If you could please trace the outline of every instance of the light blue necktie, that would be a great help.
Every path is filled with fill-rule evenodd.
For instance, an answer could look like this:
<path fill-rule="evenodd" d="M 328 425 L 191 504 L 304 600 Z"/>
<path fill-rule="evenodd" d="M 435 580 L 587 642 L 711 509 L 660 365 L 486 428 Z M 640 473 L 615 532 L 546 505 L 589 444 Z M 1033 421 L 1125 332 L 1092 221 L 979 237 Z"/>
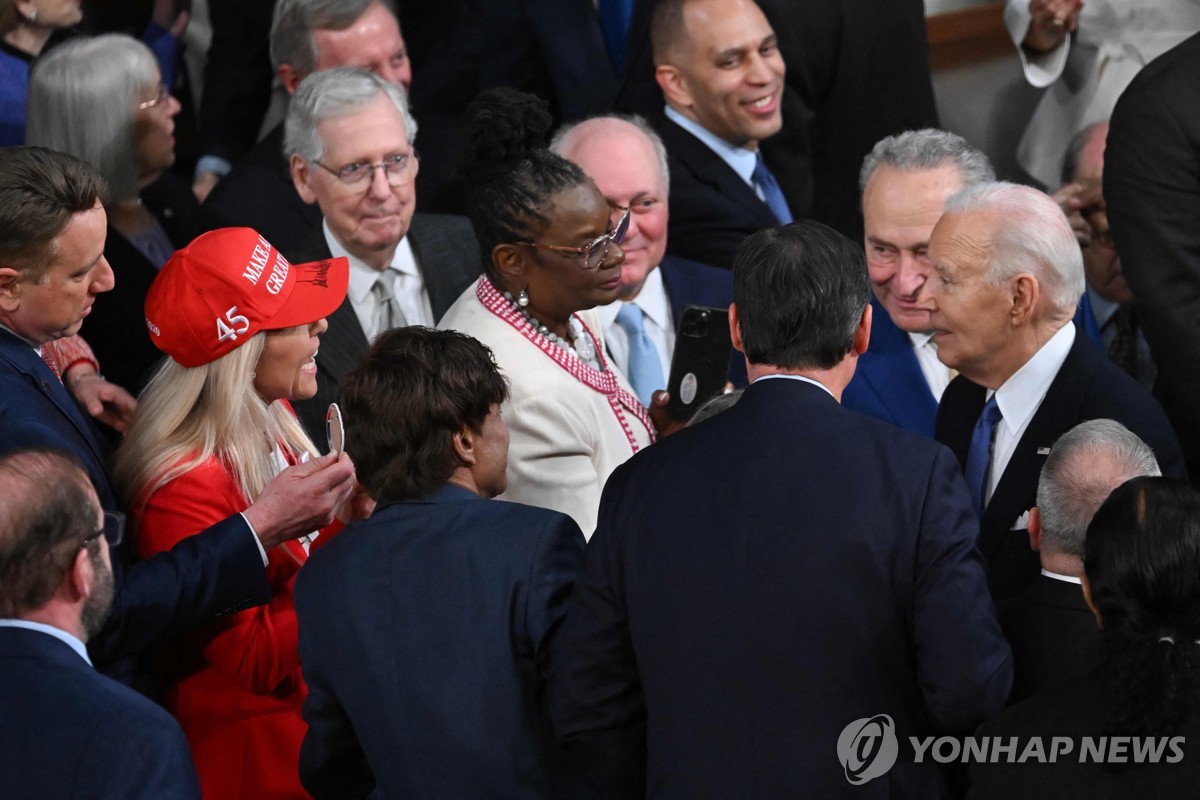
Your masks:
<path fill-rule="evenodd" d="M 635 304 L 625 303 L 617 314 L 616 323 L 627 333 L 629 348 L 627 373 L 635 393 L 644 406 L 649 407 L 653 392 L 666 387 L 657 351 L 645 330 L 642 310 Z"/>
<path fill-rule="evenodd" d="M 780 224 L 788 224 L 794 221 L 790 209 L 777 181 L 764 162 L 761 151 L 756 153 L 756 163 L 752 176 L 752 181 L 757 189 L 761 192 L 764 200 Z"/>
<path fill-rule="evenodd" d="M 982 517 L 989 469 L 991 460 L 995 426 L 1003 417 L 998 407 L 995 393 L 992 397 L 985 405 L 972 433 L 964 474 L 967 484 L 971 492 L 977 516 Z"/>

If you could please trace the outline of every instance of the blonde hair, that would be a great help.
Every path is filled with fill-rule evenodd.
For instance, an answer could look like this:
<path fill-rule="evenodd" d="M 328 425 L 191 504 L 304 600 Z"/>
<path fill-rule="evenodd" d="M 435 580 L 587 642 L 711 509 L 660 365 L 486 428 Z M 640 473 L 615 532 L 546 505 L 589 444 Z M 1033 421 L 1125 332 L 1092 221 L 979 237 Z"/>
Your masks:
<path fill-rule="evenodd" d="M 215 455 L 229 471 L 247 503 L 252 503 L 279 470 L 272 451 L 277 442 L 297 453 L 320 454 L 283 400 L 266 404 L 253 387 L 253 372 L 264 349 L 266 332 L 259 332 L 239 348 L 203 366 L 188 369 L 165 357 L 142 393 L 132 426 L 116 456 L 115 479 L 130 509 L 139 514 L 155 491 Z"/>

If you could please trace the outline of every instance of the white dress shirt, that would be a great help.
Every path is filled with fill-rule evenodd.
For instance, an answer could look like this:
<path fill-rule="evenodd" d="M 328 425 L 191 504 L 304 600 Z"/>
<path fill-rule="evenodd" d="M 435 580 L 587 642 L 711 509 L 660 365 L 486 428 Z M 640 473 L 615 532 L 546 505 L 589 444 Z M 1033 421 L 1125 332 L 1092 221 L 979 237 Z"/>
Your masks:
<path fill-rule="evenodd" d="M 671 363 L 675 341 L 675 332 L 671 306 L 667 297 L 660 270 L 656 267 L 650 271 L 640 292 L 631 302 L 642 310 L 646 333 L 658 354 L 664 381 L 669 379 Z M 628 376 L 629 340 L 628 334 L 616 321 L 616 316 L 627 301 L 619 300 L 596 309 L 603 328 L 605 344 L 611 361 L 624 375 Z"/>
<path fill-rule="evenodd" d="M 985 499 L 985 505 L 990 499 L 1020 440 L 1070 351 L 1076 335 L 1074 323 L 1070 322 L 1054 334 L 1025 364 L 994 392 L 1003 418 L 997 425 Z"/>
<path fill-rule="evenodd" d="M 1070 583 L 1077 585 L 1081 585 L 1082 582 L 1080 578 L 1051 572 L 1043 568 L 1041 570 L 1041 575 L 1051 579 L 1063 582 Z"/>
<path fill-rule="evenodd" d="M 406 236 L 398 244 L 390 268 L 393 279 L 393 294 L 408 324 L 432 327 L 435 323 L 432 307 L 410 243 Z M 324 236 L 332 257 L 347 257 L 349 264 L 349 281 L 347 295 L 368 341 L 372 341 L 381 331 L 376 330 L 378 303 L 376 296 L 371 290 L 381 273 L 346 251 L 336 239 L 329 228 L 327 221 L 323 221 Z"/>
<path fill-rule="evenodd" d="M 936 401 L 940 402 L 942 395 L 947 387 L 950 380 L 949 369 L 938 358 L 936 344 L 933 339 L 934 332 L 923 332 L 917 333 L 909 332 L 908 334 L 924 379 Z"/>
<path fill-rule="evenodd" d="M 773 379 L 784 379 L 800 381 L 809 383 L 820 388 L 832 397 L 834 396 L 831 390 L 820 382 L 805 376 L 786 374 L 777 374 L 779 373 L 760 376 L 752 382 Z"/>
<path fill-rule="evenodd" d="M 72 648 L 88 665 L 92 666 L 85 644 L 75 636 L 62 629 L 41 623 L 26 620 L 14 619 L 0 619 L 0 627 L 18 628 L 42 632 L 60 640 Z"/>

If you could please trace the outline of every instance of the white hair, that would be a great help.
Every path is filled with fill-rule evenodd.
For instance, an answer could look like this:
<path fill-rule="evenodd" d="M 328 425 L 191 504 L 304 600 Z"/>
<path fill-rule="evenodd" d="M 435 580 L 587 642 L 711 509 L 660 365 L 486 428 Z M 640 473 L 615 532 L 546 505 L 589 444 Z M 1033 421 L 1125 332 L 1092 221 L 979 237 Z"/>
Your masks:
<path fill-rule="evenodd" d="M 309 162 L 319 161 L 324 153 L 324 143 L 317 131 L 317 124 L 323 120 L 347 116 L 357 113 L 373 102 L 381 93 L 390 100 L 403 117 L 407 142 L 411 145 L 416 140 L 417 124 L 410 113 L 404 88 L 385 80 L 362 68 L 340 67 L 312 73 L 301 82 L 290 102 L 285 122 L 285 153 L 290 155 L 294 153 Z"/>

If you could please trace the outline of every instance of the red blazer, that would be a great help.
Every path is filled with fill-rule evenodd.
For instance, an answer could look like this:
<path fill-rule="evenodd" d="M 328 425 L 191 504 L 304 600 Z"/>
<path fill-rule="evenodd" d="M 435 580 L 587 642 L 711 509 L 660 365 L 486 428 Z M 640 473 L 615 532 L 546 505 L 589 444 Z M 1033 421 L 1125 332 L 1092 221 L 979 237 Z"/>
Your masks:
<path fill-rule="evenodd" d="M 293 605 L 293 586 L 296 574 L 308 557 L 299 541 L 289 541 L 268 552 L 268 578 L 272 591 L 271 603 L 215 620 L 161 654 L 157 664 L 166 706 L 180 722 L 189 740 L 205 798 L 219 800 L 286 798 L 306 797 L 297 770 L 300 746 L 306 728 L 299 713 L 307 691 L 301 677 L 296 616 Z M 214 457 L 157 490 L 149 499 L 138 521 L 137 548 L 141 558 L 171 548 L 178 542 L 248 507 L 230 472 Z M 334 530 L 325 530 L 320 538 L 331 536 Z"/>

